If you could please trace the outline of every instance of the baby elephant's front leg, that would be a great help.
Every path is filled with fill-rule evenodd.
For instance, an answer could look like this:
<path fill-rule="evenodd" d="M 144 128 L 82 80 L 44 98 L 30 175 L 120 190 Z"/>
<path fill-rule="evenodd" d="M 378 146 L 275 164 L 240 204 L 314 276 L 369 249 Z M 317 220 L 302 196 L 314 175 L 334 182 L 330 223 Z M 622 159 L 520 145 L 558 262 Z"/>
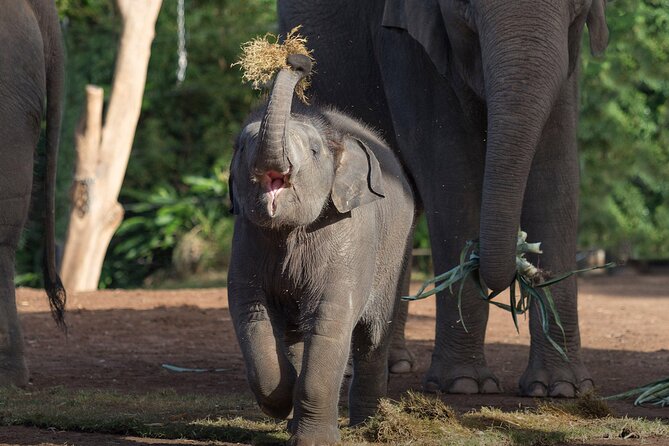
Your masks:
<path fill-rule="evenodd" d="M 288 445 L 295 446 L 329 445 L 336 443 L 340 438 L 337 424 L 339 393 L 348 359 L 352 332 L 352 321 L 356 309 L 349 306 L 330 302 L 321 304 L 313 321 L 311 329 L 305 336 L 303 367 L 297 383 L 295 395 L 294 419 L 291 426 L 293 435 Z"/>
<path fill-rule="evenodd" d="M 257 293 L 250 294 L 245 296 L 235 295 L 230 300 L 230 310 L 237 336 L 245 361 L 249 384 L 263 412 L 275 418 L 285 419 L 291 412 L 293 403 L 292 398 L 295 380 L 295 371 L 285 355 L 276 338 L 265 303 L 265 299 Z"/>

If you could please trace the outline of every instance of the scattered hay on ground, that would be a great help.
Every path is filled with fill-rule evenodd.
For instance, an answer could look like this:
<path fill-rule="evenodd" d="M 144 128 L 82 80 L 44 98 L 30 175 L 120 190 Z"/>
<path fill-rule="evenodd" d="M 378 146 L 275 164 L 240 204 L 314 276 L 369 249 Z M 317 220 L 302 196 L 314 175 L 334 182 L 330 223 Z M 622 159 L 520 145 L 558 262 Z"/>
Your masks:
<path fill-rule="evenodd" d="M 16 389 L 0 389 L 0 425 L 23 425 L 64 430 L 126 435 L 154 438 L 178 438 L 210 441 L 215 440 L 257 445 L 281 444 L 289 438 L 285 423 L 266 418 L 247 394 L 223 396 L 177 394 L 173 391 L 162 391 L 143 394 L 124 394 L 119 392 L 94 390 L 72 390 L 58 387 L 42 390 L 24 391 Z M 409 391 L 397 401 L 385 399 L 381 402 L 378 414 L 359 427 L 343 429 L 343 446 L 363 444 L 433 446 L 446 444 L 456 446 L 539 446 L 591 443 L 603 439 L 630 439 L 669 438 L 669 425 L 665 422 L 615 416 L 601 399 L 591 394 L 576 400 L 542 403 L 535 409 L 528 408 L 511 412 L 488 407 L 458 415 L 438 397 Z"/>

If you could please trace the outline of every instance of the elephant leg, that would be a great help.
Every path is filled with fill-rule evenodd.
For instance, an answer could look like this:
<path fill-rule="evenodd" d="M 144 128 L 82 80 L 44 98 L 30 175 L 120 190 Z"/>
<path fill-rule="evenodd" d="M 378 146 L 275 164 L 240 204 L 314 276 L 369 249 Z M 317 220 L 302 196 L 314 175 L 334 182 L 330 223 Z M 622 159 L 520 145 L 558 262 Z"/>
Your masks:
<path fill-rule="evenodd" d="M 22 387 L 28 384 L 28 370 L 24 359 L 22 335 L 15 302 L 15 289 L 13 280 L 14 274 L 14 248 L 6 246 L 0 246 L 0 387 L 9 386 L 17 386 Z"/>
<path fill-rule="evenodd" d="M 523 210 L 522 227 L 527 233 L 529 241 L 540 241 L 543 254 L 531 260 L 547 271 L 557 274 L 575 269 L 576 245 L 578 218 L 579 168 L 574 133 L 569 138 L 569 132 L 576 132 L 575 96 L 567 91 L 551 116 L 534 160 L 526 191 Z M 573 397 L 578 393 L 593 389 L 593 381 L 582 361 L 577 309 L 577 279 L 573 277 L 550 287 L 564 331 L 564 336 L 550 314 L 550 337 L 565 348 L 570 362 L 565 361 L 546 339 L 542 331 L 540 314 L 537 307 L 531 308 L 530 317 L 531 346 L 528 366 L 520 380 L 520 392 L 524 395 L 536 397 Z"/>
<path fill-rule="evenodd" d="M 292 436 L 288 443 L 291 446 L 328 445 L 337 443 L 340 438 L 337 421 L 338 411 L 339 393 L 349 355 L 353 328 L 351 323 L 353 316 L 359 312 L 359 308 L 351 308 L 347 299 L 332 299 L 324 298 L 316 312 L 310 332 L 305 334 L 303 365 L 296 384 L 294 399 L 294 416 L 291 426 Z M 342 292 L 342 296 L 351 296 L 354 291 Z"/>
<path fill-rule="evenodd" d="M 442 273 L 457 265 L 466 241 L 478 238 L 485 144 L 476 129 L 485 115 L 483 108 L 464 111 L 459 107 L 461 102 L 453 90 L 436 70 L 418 43 L 401 33 L 383 29 L 378 42 L 377 53 L 400 156 L 415 183 L 428 222 L 435 274 Z M 462 322 L 456 296 L 447 290 L 438 294 L 435 346 L 430 367 L 424 382 L 425 390 L 431 392 L 442 391 L 452 393 L 491 393 L 500 391 L 497 379 L 488 368 L 484 355 L 484 341 L 489 305 L 482 301 L 471 284 L 466 282 L 462 296 Z"/>
<path fill-rule="evenodd" d="M 412 372 L 414 368 L 414 355 L 408 349 L 406 345 L 405 332 L 405 328 L 408 315 L 408 301 L 400 301 L 398 311 L 393 323 L 393 330 L 391 336 L 391 343 L 387 362 L 389 372 L 395 374 L 404 374 Z"/>
<path fill-rule="evenodd" d="M 284 352 L 283 339 L 283 334 L 272 325 L 268 310 L 264 303 L 265 299 L 247 299 L 236 297 L 230 300 L 230 308 L 239 342 L 245 361 L 247 372 L 247 378 L 251 388 L 262 411 L 268 415 L 280 419 L 284 419 L 288 417 L 292 409 L 293 402 L 292 398 L 296 376 L 295 370 Z"/>
<path fill-rule="evenodd" d="M 304 335 L 296 325 L 289 324 L 286 330 L 284 339 L 286 355 L 292 366 L 297 377 L 300 373 L 303 362 L 304 346 Z"/>
<path fill-rule="evenodd" d="M 32 184 L 33 164 L 33 151 L 39 135 L 39 119 L 25 119 L 15 122 L 3 120 L 2 116 L 9 116 L 8 111 L 2 109 L 5 104 L 0 102 L 0 177 L 0 386 L 25 386 L 28 382 L 29 376 L 23 352 L 23 340 L 15 300 L 14 269 L 15 255 L 22 229 L 27 218 L 28 214 Z M 33 110 L 33 116 L 39 116 L 39 110 Z"/>
<path fill-rule="evenodd" d="M 373 324 L 367 323 L 361 323 L 354 329 L 353 340 L 353 376 L 349 392 L 349 403 L 350 425 L 353 426 L 364 422 L 368 418 L 374 415 L 377 409 L 379 400 L 387 395 L 388 373 L 387 361 L 392 332 L 392 328 L 380 334 L 379 330 L 385 330 L 384 324 L 380 323 Z"/>
<path fill-rule="evenodd" d="M 291 325 L 290 324 L 286 330 L 284 341 L 287 357 L 294 369 L 295 377 L 300 375 L 303 363 L 304 349 L 304 336 L 297 326 Z M 287 417 L 288 421 L 288 431 L 293 434 L 296 428 L 296 424 L 294 422 L 293 412 L 292 409 Z"/>
<path fill-rule="evenodd" d="M 410 373 L 414 367 L 414 355 L 407 349 L 405 335 L 405 328 L 408 315 L 408 310 L 409 302 L 400 300 L 396 314 L 393 320 L 391 338 L 390 348 L 387 362 L 390 373 L 399 374 Z M 405 296 L 409 294 L 409 290 L 411 273 L 411 263 L 410 260 L 404 269 L 401 285 L 400 295 Z M 409 251 L 406 258 L 411 258 L 411 246 L 409 246 Z"/>
<path fill-rule="evenodd" d="M 459 305 L 457 296 L 460 284 L 455 285 L 452 292 L 445 290 L 437 295 L 435 347 L 432 356 L 432 361 L 424 382 L 424 389 L 428 392 L 442 392 L 461 394 L 488 393 L 497 393 L 501 391 L 498 380 L 488 367 L 484 353 L 485 332 L 488 316 L 489 306 L 479 296 L 472 282 L 466 278 Z M 432 215 L 429 219 L 435 272 L 439 273 L 449 270 L 458 264 L 460 253 L 466 242 L 477 237 L 470 228 L 478 226 L 474 221 L 463 217 L 454 221 L 441 214 Z M 462 203 L 451 208 L 454 214 L 468 204 Z M 459 223 L 468 221 L 472 225 L 468 228 L 460 227 Z"/>
<path fill-rule="evenodd" d="M 429 392 L 443 392 L 463 394 L 480 393 L 496 393 L 500 391 L 498 380 L 488 367 L 484 354 L 484 343 L 489 307 L 479 296 L 471 280 L 465 280 L 459 308 L 457 296 L 459 284 L 454 287 L 452 292 L 447 289 L 439 293 L 436 298 L 436 320 L 435 345 L 430 366 L 424 381 L 424 389 Z M 435 274 L 440 274 L 458 265 L 461 252 L 467 241 L 478 238 L 480 192 L 478 179 L 478 167 L 473 159 L 467 159 L 472 153 L 467 151 L 454 150 L 433 159 L 430 167 L 425 166 L 415 171 L 436 172 L 426 178 L 417 177 L 416 182 L 424 201 L 425 211 L 429 228 Z"/>

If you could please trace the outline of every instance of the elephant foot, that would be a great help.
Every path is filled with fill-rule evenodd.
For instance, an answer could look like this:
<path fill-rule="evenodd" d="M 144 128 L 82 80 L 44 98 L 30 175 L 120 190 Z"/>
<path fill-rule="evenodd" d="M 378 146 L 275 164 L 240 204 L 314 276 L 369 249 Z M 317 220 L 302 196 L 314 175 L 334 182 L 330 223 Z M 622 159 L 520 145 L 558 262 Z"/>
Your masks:
<path fill-rule="evenodd" d="M 578 363 L 565 363 L 553 367 L 529 366 L 521 378 L 519 385 L 521 395 L 532 397 L 546 397 L 573 398 L 581 394 L 594 390 L 594 382 L 581 362 Z"/>
<path fill-rule="evenodd" d="M 26 387 L 29 382 L 29 375 L 27 367 L 23 359 L 18 360 L 13 358 L 12 360 L 0 360 L 0 387 L 8 387 L 12 386 L 19 387 Z"/>
<path fill-rule="evenodd" d="M 495 375 L 485 366 L 462 366 L 451 368 L 440 374 L 432 373 L 432 367 L 424 382 L 424 390 L 429 393 L 437 393 L 441 392 L 455 394 L 487 394 L 500 393 L 501 389 L 499 382 Z"/>
<path fill-rule="evenodd" d="M 297 433 L 293 434 L 287 443 L 287 446 L 321 446 L 337 444 L 340 440 L 340 434 L 337 426 L 329 427 L 324 427 L 316 432 L 310 433 Z"/>
<path fill-rule="evenodd" d="M 414 355 L 405 347 L 398 348 L 391 348 L 389 352 L 388 361 L 388 369 L 391 374 L 404 374 L 412 372 L 414 369 Z"/>

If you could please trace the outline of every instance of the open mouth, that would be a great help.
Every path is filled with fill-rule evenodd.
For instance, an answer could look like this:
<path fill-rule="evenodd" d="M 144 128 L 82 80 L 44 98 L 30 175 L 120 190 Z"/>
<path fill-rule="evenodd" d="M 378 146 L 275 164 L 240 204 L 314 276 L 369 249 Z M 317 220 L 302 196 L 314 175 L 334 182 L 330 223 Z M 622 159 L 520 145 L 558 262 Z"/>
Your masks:
<path fill-rule="evenodd" d="M 289 173 L 282 173 L 275 171 L 268 171 L 263 175 L 262 182 L 266 192 L 269 196 L 269 210 L 270 216 L 274 216 L 277 207 L 276 200 L 279 194 L 285 189 L 289 187 Z"/>

